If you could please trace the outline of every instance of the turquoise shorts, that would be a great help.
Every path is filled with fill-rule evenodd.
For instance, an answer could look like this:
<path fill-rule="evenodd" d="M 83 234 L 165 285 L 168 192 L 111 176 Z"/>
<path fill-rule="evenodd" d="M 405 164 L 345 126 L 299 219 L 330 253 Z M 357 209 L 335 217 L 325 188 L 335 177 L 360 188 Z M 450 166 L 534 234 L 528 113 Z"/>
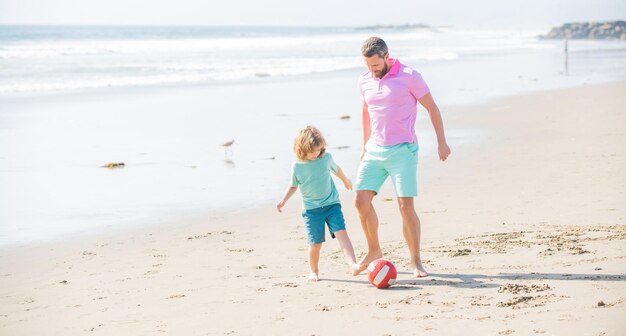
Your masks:
<path fill-rule="evenodd" d="M 302 215 L 307 230 L 308 240 L 308 244 L 318 244 L 325 241 L 325 224 L 327 224 L 332 238 L 335 238 L 334 232 L 345 230 L 345 221 L 339 202 L 331 205 L 313 209 L 303 210 Z"/>
<path fill-rule="evenodd" d="M 366 152 L 359 166 L 356 181 L 356 185 L 355 190 L 369 190 L 373 191 L 377 194 L 388 176 L 390 175 L 397 197 L 413 197 L 417 196 L 417 177 L 418 147 L 417 143 L 404 143 L 391 146 L 379 146 L 369 142 L 366 146 Z"/>

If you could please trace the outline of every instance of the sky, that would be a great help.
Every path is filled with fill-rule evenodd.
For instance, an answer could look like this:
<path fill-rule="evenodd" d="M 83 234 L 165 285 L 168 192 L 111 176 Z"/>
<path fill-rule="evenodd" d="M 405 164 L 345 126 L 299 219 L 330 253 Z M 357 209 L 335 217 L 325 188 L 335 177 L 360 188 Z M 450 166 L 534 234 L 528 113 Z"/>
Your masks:
<path fill-rule="evenodd" d="M 214 25 L 331 26 L 360 26 L 378 24 L 424 23 L 431 25 L 495 25 L 560 24 L 566 22 L 619 20 L 626 20 L 626 0 L 421 0 L 396 0 L 392 1 L 376 0 L 324 0 L 302 1 L 276 0 L 230 0 L 224 1 L 204 0 L 0 0 L 0 24 L 111 25 Z"/>

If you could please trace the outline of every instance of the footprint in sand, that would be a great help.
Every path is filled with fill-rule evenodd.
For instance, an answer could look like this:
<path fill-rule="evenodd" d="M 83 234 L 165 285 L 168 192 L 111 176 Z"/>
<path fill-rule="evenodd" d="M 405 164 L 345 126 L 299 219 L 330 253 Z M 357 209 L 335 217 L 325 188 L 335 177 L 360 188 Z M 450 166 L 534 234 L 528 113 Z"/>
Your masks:
<path fill-rule="evenodd" d="M 552 290 L 552 288 L 547 284 L 537 285 L 533 284 L 532 286 L 509 283 L 500 287 L 498 290 L 499 293 L 503 293 L 508 292 L 513 294 L 541 292 L 541 291 Z"/>
<path fill-rule="evenodd" d="M 227 248 L 226 251 L 231 252 L 238 252 L 249 253 L 254 252 L 254 249 L 240 248 L 237 249 Z"/>
<path fill-rule="evenodd" d="M 318 311 L 332 311 L 332 309 L 331 307 L 319 304 L 315 306 L 315 310 Z"/>
<path fill-rule="evenodd" d="M 482 295 L 477 295 L 479 296 L 472 296 L 471 299 L 471 306 L 491 306 L 491 303 L 486 302 L 489 301 L 493 298 Z"/>
<path fill-rule="evenodd" d="M 295 288 L 299 286 L 299 285 L 294 283 L 288 282 L 286 283 L 275 283 L 274 286 L 277 287 Z"/>
<path fill-rule="evenodd" d="M 532 308 L 543 306 L 551 302 L 557 301 L 560 299 L 564 298 L 563 296 L 559 297 L 553 294 L 549 295 L 525 296 L 514 297 L 506 301 L 498 302 L 495 306 L 503 308 L 509 307 L 513 309 Z"/>
<path fill-rule="evenodd" d="M 231 235 L 235 232 L 228 231 L 222 230 L 224 231 L 214 232 L 207 232 L 206 234 L 200 235 L 191 236 L 186 239 L 189 240 L 190 240 L 207 238 L 214 235 Z"/>

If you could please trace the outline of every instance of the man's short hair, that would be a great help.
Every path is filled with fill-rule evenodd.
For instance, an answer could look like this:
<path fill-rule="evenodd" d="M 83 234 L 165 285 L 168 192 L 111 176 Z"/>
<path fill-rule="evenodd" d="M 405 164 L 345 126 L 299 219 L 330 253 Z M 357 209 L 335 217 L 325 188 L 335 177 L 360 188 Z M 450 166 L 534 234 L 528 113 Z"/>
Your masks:
<path fill-rule="evenodd" d="M 371 57 L 375 55 L 379 55 L 382 59 L 388 52 L 388 48 L 385 42 L 381 38 L 377 37 L 369 37 L 363 44 L 361 48 L 362 54 L 365 57 Z"/>

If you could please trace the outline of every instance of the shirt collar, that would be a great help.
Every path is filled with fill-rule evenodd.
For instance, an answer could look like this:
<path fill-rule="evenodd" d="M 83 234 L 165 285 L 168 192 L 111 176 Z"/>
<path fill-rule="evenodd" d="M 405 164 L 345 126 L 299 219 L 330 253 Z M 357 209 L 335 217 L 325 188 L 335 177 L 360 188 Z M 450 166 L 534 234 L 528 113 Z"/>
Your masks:
<path fill-rule="evenodd" d="M 397 59 L 389 57 L 389 62 L 391 65 L 390 69 L 388 72 L 389 75 L 397 75 L 400 69 L 400 63 Z"/>
<path fill-rule="evenodd" d="M 390 67 L 389 71 L 382 77 L 384 78 L 388 76 L 393 76 L 397 75 L 400 69 L 401 65 L 401 63 L 397 59 L 389 57 L 388 60 Z M 370 76 L 376 80 L 380 80 L 380 79 L 376 77 L 370 72 Z"/>

